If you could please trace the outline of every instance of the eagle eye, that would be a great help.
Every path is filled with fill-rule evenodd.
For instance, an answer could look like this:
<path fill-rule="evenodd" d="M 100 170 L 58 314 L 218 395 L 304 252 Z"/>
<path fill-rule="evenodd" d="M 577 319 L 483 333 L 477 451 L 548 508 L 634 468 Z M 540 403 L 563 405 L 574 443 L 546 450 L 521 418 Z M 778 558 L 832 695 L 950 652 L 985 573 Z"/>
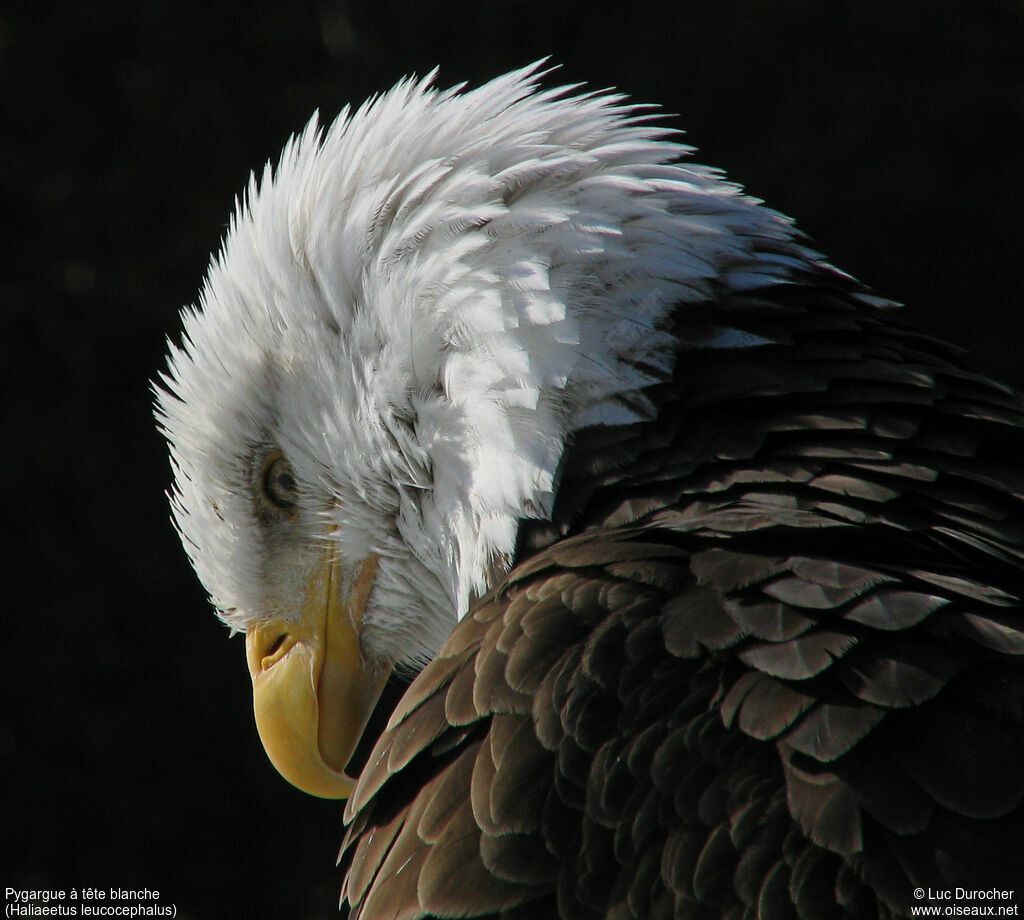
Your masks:
<path fill-rule="evenodd" d="M 268 455 L 263 465 L 261 476 L 261 486 L 263 495 L 269 504 L 274 508 L 281 511 L 290 511 L 295 508 L 297 493 L 297 485 L 291 465 L 285 456 L 279 451 L 275 451 Z"/>

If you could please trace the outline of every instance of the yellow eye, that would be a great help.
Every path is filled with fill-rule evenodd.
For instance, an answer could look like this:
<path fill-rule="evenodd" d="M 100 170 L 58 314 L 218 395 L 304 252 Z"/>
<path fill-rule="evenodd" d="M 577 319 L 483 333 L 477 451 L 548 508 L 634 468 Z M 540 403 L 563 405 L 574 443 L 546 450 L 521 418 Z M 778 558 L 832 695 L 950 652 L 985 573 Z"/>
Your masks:
<path fill-rule="evenodd" d="M 261 485 L 264 496 L 270 505 L 278 510 L 289 511 L 295 508 L 297 493 L 297 485 L 291 465 L 283 454 L 279 450 L 269 454 L 264 462 L 261 477 Z"/>

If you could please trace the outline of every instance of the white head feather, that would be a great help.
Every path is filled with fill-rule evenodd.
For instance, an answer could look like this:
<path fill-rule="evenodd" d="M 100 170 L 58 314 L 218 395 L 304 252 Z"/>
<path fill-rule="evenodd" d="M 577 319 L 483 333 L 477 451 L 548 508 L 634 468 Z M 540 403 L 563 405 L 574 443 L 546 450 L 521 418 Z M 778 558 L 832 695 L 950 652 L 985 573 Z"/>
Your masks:
<path fill-rule="evenodd" d="M 170 443 L 175 477 L 174 518 L 192 562 L 224 621 L 237 629 L 272 611 L 305 540 L 334 539 L 343 560 L 354 562 L 374 550 L 383 557 L 363 625 L 363 642 L 370 654 L 405 662 L 429 657 L 484 584 L 492 562 L 512 557 L 519 520 L 549 515 L 560 461 L 571 433 L 586 424 L 634 422 L 654 411 L 643 390 L 673 371 L 678 343 L 665 325 L 676 306 L 786 276 L 787 264 L 808 258 L 786 221 L 704 168 L 678 162 L 690 152 L 650 125 L 646 111 L 608 94 L 572 95 L 572 87 L 539 92 L 537 64 L 465 93 L 407 80 L 321 131 L 316 116 L 239 204 L 220 253 L 211 266 L 197 308 L 185 309 L 182 347 L 173 347 L 157 410 Z M 294 468 L 301 495 L 293 534 L 284 538 L 263 527 L 251 493 L 263 456 L 281 449 Z M 756 249 L 766 239 L 793 255 L 766 262 Z M 748 345 L 720 328 L 712 345 Z"/>

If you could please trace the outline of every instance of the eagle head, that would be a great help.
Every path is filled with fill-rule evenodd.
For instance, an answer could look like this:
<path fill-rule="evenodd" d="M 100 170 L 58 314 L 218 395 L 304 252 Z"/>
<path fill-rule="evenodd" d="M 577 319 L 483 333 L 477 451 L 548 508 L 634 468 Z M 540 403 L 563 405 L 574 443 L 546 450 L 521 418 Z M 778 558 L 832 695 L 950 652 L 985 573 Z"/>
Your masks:
<path fill-rule="evenodd" d="M 790 266 L 809 258 L 786 219 L 744 196 L 712 171 L 685 162 L 689 151 L 652 124 L 650 112 L 613 94 L 539 88 L 536 64 L 471 91 L 434 89 L 431 79 L 407 80 L 322 129 L 316 118 L 286 146 L 278 164 L 250 182 L 194 306 L 182 311 L 183 333 L 157 391 L 157 416 L 171 448 L 173 517 L 186 551 L 225 624 L 244 633 L 259 733 L 273 762 L 287 779 L 317 796 L 346 796 L 353 785 L 345 767 L 390 671 L 427 662 L 468 607 L 514 560 L 519 522 L 551 515 L 561 464 L 575 432 L 587 426 L 623 424 L 654 417 L 650 388 L 671 376 L 688 343 L 727 348 L 757 344 L 722 323 L 687 323 L 686 305 L 711 303 L 723 288 L 738 290 L 785 278 Z"/>

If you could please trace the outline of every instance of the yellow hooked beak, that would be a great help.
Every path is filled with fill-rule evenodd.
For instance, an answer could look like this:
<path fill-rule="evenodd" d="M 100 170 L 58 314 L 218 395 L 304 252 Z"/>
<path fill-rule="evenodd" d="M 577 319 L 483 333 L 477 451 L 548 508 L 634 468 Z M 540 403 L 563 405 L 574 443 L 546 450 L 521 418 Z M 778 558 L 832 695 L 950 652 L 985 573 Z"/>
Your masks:
<path fill-rule="evenodd" d="M 356 783 L 344 771 L 387 680 L 389 668 L 367 663 L 360 652 L 359 629 L 377 568 L 378 556 L 373 553 L 365 558 L 350 582 L 344 584 L 335 553 L 329 549 L 306 582 L 298 621 L 280 617 L 259 621 L 246 630 L 246 656 L 252 682 L 255 719 L 260 738 L 272 763 L 285 779 L 307 793 L 326 798 L 346 798 Z"/>

